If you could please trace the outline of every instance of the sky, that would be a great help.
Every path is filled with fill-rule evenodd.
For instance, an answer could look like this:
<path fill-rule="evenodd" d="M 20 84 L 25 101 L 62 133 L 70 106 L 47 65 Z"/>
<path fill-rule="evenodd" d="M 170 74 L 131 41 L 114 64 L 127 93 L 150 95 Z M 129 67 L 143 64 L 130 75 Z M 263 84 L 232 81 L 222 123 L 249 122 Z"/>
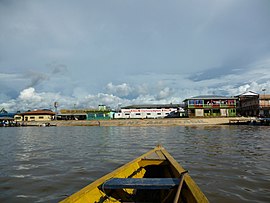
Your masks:
<path fill-rule="evenodd" d="M 59 109 L 76 108 L 97 108 L 100 104 L 109 106 L 113 108 L 135 104 L 156 104 L 181 103 L 184 99 L 201 95 L 235 96 L 248 91 L 262 93 L 262 89 L 266 89 L 265 93 L 270 93 L 270 0 L 172 0 L 168 1 L 154 0 L 48 0 L 44 1 L 38 0 L 0 0 L 0 109 L 4 108 L 10 112 L 38 109 L 53 109 L 54 102 L 58 102 Z"/>

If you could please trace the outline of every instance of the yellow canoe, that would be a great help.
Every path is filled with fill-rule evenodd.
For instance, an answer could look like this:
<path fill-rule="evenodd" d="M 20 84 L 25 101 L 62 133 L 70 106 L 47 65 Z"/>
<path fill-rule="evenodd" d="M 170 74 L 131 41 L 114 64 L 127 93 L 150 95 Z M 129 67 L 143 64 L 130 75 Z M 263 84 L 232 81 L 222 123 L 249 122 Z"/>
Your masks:
<path fill-rule="evenodd" d="M 77 192 L 61 201 L 63 203 L 73 202 L 71 203 L 98 202 L 106 203 L 111 202 L 175 202 L 185 202 L 189 203 L 194 202 L 206 203 L 209 201 L 189 175 L 163 147 L 157 145 L 157 147 L 110 173 L 104 176 Z"/>

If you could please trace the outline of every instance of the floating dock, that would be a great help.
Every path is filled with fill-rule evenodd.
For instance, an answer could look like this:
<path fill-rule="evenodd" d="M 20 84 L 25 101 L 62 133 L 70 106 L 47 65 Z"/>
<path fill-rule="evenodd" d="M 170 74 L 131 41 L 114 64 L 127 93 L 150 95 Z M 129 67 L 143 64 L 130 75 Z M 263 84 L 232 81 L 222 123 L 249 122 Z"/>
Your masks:
<path fill-rule="evenodd" d="M 270 124 L 270 118 L 232 118 L 234 119 L 229 119 L 229 125 L 254 125 L 269 126 Z"/>

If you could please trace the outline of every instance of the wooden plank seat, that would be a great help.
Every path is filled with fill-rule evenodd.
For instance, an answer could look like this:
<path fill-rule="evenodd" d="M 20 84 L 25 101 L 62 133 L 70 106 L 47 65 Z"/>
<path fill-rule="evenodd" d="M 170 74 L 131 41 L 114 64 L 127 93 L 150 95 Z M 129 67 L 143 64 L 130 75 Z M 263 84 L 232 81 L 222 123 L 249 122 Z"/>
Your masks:
<path fill-rule="evenodd" d="M 180 181 L 180 179 L 176 178 L 112 178 L 104 183 L 102 186 L 103 189 L 122 189 L 126 188 L 131 189 L 170 189 L 179 185 Z"/>

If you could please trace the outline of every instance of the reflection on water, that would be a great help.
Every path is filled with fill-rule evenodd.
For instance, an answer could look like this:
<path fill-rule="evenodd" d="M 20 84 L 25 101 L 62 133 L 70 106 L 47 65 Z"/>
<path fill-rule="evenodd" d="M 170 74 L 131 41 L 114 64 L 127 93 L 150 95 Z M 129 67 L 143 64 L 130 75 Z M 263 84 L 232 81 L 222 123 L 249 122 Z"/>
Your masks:
<path fill-rule="evenodd" d="M 73 193 L 98 178 L 151 149 L 158 144 L 162 144 L 181 164 L 184 168 L 189 170 L 192 177 L 204 192 L 211 202 L 270 202 L 270 168 L 269 164 L 270 156 L 270 150 L 269 127 L 249 126 L 201 126 L 199 127 L 68 127 L 34 128 L 30 127 L 22 128 L 0 128 L 0 153 L 1 157 L 0 166 L 0 202 L 56 202 Z"/>

